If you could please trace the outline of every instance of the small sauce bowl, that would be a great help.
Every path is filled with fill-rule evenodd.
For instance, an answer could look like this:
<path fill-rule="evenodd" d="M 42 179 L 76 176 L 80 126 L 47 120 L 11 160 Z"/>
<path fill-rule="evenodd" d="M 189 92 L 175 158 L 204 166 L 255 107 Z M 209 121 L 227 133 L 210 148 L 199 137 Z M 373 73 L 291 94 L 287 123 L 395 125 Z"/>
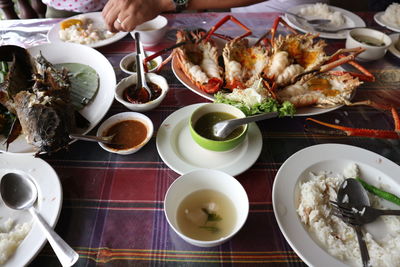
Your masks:
<path fill-rule="evenodd" d="M 210 138 L 208 135 L 197 130 L 197 124 L 201 118 L 203 120 L 205 115 L 212 113 L 227 113 L 234 118 L 243 118 L 247 116 L 239 109 L 231 105 L 219 103 L 208 103 L 197 108 L 191 115 L 189 121 L 189 126 L 191 135 L 193 139 L 197 144 L 206 149 L 219 152 L 225 151 L 229 151 L 237 147 L 241 143 L 243 142 L 246 136 L 248 128 L 247 124 L 241 126 L 241 131 L 232 137 L 228 136 L 227 138 L 222 140 Z M 205 128 L 202 125 L 200 128 Z M 206 126 L 205 127 L 210 128 Z"/>
<path fill-rule="evenodd" d="M 120 69 L 124 72 L 128 74 L 132 74 L 136 73 L 136 52 L 134 52 L 129 54 L 122 58 L 120 62 Z M 151 68 L 150 69 L 148 65 L 148 72 L 155 72 L 157 68 L 161 65 L 162 61 L 162 58 L 163 57 L 159 56 L 151 60 L 151 64 L 155 66 Z M 145 52 L 146 56 L 149 56 L 154 54 L 156 52 L 146 51 Z"/>
<path fill-rule="evenodd" d="M 349 31 L 346 41 L 346 48 L 351 48 L 360 47 L 365 48 L 365 51 L 359 54 L 356 58 L 357 60 L 366 62 L 381 59 L 386 53 L 387 49 L 391 46 L 392 42 L 390 37 L 384 33 L 377 30 L 372 29 L 368 28 L 357 28 Z"/>
<path fill-rule="evenodd" d="M 136 72 L 130 76 L 121 80 L 116 86 L 115 95 L 115 99 L 129 109 L 133 111 L 142 112 L 148 111 L 157 107 L 162 102 L 166 95 L 169 90 L 169 87 L 165 78 L 159 75 L 152 73 L 146 73 L 148 83 L 153 83 L 157 85 L 161 90 L 161 94 L 155 99 L 145 103 L 138 104 L 132 103 L 126 100 L 124 96 L 124 92 L 127 88 L 135 85 L 137 81 L 137 77 Z"/>
<path fill-rule="evenodd" d="M 131 35 L 134 39 L 135 32 L 139 32 L 141 41 L 144 47 L 154 46 L 158 44 L 164 36 L 167 30 L 167 27 L 168 21 L 164 16 L 158 15 L 157 17 L 151 20 L 137 26 L 134 31 L 130 32 Z"/>
<path fill-rule="evenodd" d="M 116 134 L 111 140 L 117 144 L 110 144 L 98 143 L 105 150 L 109 152 L 124 155 L 131 154 L 140 150 L 151 138 L 154 131 L 154 127 L 152 121 L 146 116 L 140 113 L 134 112 L 123 112 L 110 117 L 101 124 L 97 132 L 98 137 Z"/>

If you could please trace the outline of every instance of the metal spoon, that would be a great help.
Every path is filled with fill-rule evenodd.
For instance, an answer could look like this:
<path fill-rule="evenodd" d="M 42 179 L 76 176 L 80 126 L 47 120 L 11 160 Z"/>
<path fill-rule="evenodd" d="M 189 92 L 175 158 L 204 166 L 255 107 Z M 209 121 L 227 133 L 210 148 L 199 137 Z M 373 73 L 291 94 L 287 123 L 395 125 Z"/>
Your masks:
<path fill-rule="evenodd" d="M 31 179 L 25 175 L 17 173 L 8 173 L 2 177 L 0 185 L 0 194 L 5 204 L 10 208 L 20 210 L 28 209 L 36 221 L 41 227 L 54 251 L 62 265 L 63 266 L 71 266 L 79 259 L 79 254 L 74 251 L 47 223 L 39 213 L 35 209 L 33 206 L 37 199 L 38 195 L 37 188 Z"/>
<path fill-rule="evenodd" d="M 364 206 L 369 206 L 370 204 L 368 196 L 365 190 L 361 184 L 357 180 L 352 178 L 347 178 L 341 185 L 338 191 L 337 198 L 337 202 L 344 204 L 350 207 L 358 208 L 360 210 Z M 363 235 L 361 231 L 360 225 L 351 225 L 355 231 L 357 236 L 358 241 L 360 248 L 361 256 L 364 267 L 370 266 L 368 261 L 370 260 L 369 255 Z"/>
<path fill-rule="evenodd" d="M 143 64 L 143 60 L 142 56 L 145 56 L 140 39 L 140 34 L 139 32 L 135 32 L 136 48 L 136 65 L 137 81 L 133 96 L 128 93 L 127 92 L 126 96 L 129 101 L 133 103 L 144 103 L 150 101 L 151 97 L 152 97 L 152 93 L 146 82 L 145 73 Z"/>
<path fill-rule="evenodd" d="M 248 124 L 248 123 L 262 120 L 277 117 L 279 113 L 275 112 L 271 112 L 269 113 L 265 113 L 257 115 L 247 117 L 243 118 L 227 120 L 219 122 L 214 125 L 213 126 L 213 133 L 216 137 L 223 138 L 227 137 L 228 135 L 238 127 L 244 124 Z"/>
<path fill-rule="evenodd" d="M 113 144 L 112 140 L 115 135 L 115 134 L 108 136 L 102 136 L 102 137 L 86 135 L 78 134 L 69 134 L 69 138 L 74 139 L 86 141 L 99 142 L 109 144 Z"/>
<path fill-rule="evenodd" d="M 321 25 L 325 25 L 330 23 L 332 21 L 329 19 L 313 19 L 309 20 L 295 13 L 289 12 L 285 10 L 267 5 L 265 5 L 269 8 L 274 9 L 281 12 L 291 15 L 306 22 L 307 23 L 313 26 Z"/>
<path fill-rule="evenodd" d="M 319 27 L 314 27 L 314 31 L 315 30 L 319 32 L 328 33 L 337 33 L 343 31 L 350 30 L 358 28 L 361 28 L 359 27 L 352 27 L 336 29 L 327 29 Z"/>

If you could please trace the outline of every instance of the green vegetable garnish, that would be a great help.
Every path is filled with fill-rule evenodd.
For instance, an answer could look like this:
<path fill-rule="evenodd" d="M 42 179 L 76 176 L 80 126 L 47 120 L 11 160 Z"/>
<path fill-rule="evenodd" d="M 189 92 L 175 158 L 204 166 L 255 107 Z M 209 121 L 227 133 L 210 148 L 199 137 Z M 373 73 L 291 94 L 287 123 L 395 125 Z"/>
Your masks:
<path fill-rule="evenodd" d="M 207 222 L 214 221 L 218 221 L 222 220 L 222 217 L 220 216 L 215 213 L 209 213 L 207 209 L 203 208 L 202 207 L 203 212 L 205 212 L 207 214 L 208 218 L 207 217 Z"/>
<path fill-rule="evenodd" d="M 369 184 L 360 178 L 356 178 L 363 186 L 366 190 L 377 196 L 396 204 L 400 206 L 400 198 L 397 196 L 391 193 L 385 191 L 374 186 Z"/>

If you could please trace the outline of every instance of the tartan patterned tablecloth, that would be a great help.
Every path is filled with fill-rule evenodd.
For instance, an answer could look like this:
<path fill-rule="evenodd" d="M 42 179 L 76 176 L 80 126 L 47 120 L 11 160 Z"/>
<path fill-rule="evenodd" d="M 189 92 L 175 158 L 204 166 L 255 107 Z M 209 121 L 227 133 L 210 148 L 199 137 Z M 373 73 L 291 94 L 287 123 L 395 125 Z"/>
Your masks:
<path fill-rule="evenodd" d="M 188 90 L 174 77 L 169 63 L 161 73 L 168 81 L 171 90 L 159 108 L 145 113 L 151 118 L 155 127 L 155 133 L 149 144 L 136 154 L 124 156 L 107 153 L 94 143 L 86 142 L 77 142 L 71 145 L 68 151 L 42 156 L 57 172 L 63 185 L 64 201 L 56 231 L 79 252 L 80 258 L 76 266 L 135 266 L 182 265 L 189 266 L 258 264 L 268 266 L 303 266 L 304 264 L 288 244 L 279 229 L 273 212 L 271 194 L 275 175 L 282 163 L 295 152 L 315 144 L 330 143 L 350 144 L 379 153 L 395 162 L 400 163 L 399 141 L 365 138 L 308 134 L 304 129 L 305 117 L 274 119 L 258 123 L 263 135 L 263 147 L 260 157 L 250 169 L 236 177 L 247 191 L 250 202 L 250 211 L 248 219 L 241 231 L 229 242 L 215 248 L 198 248 L 185 243 L 169 227 L 163 212 L 163 198 L 169 186 L 179 175 L 167 167 L 157 153 L 156 144 L 157 129 L 165 118 L 173 112 L 187 105 L 207 101 Z M 368 99 L 400 105 L 399 70 L 400 60 L 388 53 L 384 59 L 364 65 L 378 77 L 378 82 L 363 84 L 357 91 L 356 100 Z M 321 120 L 351 126 L 390 129 L 394 127 L 390 114 L 366 107 L 345 107 L 314 117 Z M 160 45 L 150 50 L 157 50 L 175 42 L 174 32 L 178 28 L 201 26 L 207 29 L 223 17 L 224 13 L 167 14 L 170 30 Z M 118 81 L 126 76 L 119 68 L 119 60 L 134 49 L 133 39 L 129 35 L 121 41 L 99 49 L 110 61 L 114 67 Z M 235 14 L 239 20 L 253 30 L 254 36 L 259 36 L 269 28 L 278 13 Z M 46 245 L 30 266 L 58 266 L 58 261 L 50 246 Z M 224 25 L 224 33 L 233 36 L 239 35 L 242 30 L 232 23 Z M 128 110 L 115 101 L 105 117 Z M 328 40 L 330 53 L 344 46 L 344 40 Z M 380 28 L 373 20 L 373 13 L 360 13 L 368 26 Z"/>

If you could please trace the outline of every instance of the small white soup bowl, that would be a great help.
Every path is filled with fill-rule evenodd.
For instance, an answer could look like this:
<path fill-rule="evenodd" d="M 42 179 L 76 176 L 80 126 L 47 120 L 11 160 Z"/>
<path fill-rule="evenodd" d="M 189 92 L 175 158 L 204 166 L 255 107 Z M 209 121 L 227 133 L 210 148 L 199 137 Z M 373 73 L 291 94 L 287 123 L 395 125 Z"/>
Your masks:
<path fill-rule="evenodd" d="M 147 47 L 157 45 L 161 40 L 164 36 L 167 30 L 167 27 L 168 21 L 164 16 L 158 15 L 157 17 L 151 20 L 139 25 L 130 33 L 133 38 L 135 38 L 135 32 L 139 32 L 140 34 L 140 38 L 143 45 L 143 46 Z"/>
<path fill-rule="evenodd" d="M 135 120 L 140 122 L 145 125 L 147 131 L 145 139 L 138 145 L 131 148 L 125 149 L 116 149 L 99 142 L 99 145 L 105 150 L 109 152 L 124 155 L 135 153 L 148 143 L 152 136 L 154 131 L 154 127 L 152 121 L 146 116 L 140 113 L 134 112 L 123 112 L 112 116 L 103 122 L 98 129 L 97 134 L 98 137 L 106 136 L 108 130 L 114 125 L 120 122 L 128 120 Z"/>
<path fill-rule="evenodd" d="M 384 33 L 377 30 L 372 29 L 368 28 L 359 28 L 349 31 L 347 36 L 346 43 L 346 48 L 350 48 L 361 47 L 365 48 L 365 51 L 359 54 L 356 58 L 358 60 L 368 62 L 366 61 L 371 61 L 381 59 L 385 55 L 387 50 L 391 46 L 392 41 L 390 37 Z M 365 37 L 368 38 L 372 38 L 377 41 L 384 44 L 381 46 L 377 46 L 371 45 L 361 40 Z"/>
<path fill-rule="evenodd" d="M 162 102 L 166 95 L 169 89 L 168 83 L 165 78 L 159 75 L 152 73 L 146 73 L 147 79 L 146 78 L 147 83 L 151 82 L 159 86 L 162 91 L 160 96 L 153 100 L 142 104 L 135 104 L 130 102 L 125 99 L 123 95 L 124 91 L 127 87 L 135 85 L 137 81 L 137 76 L 135 72 L 131 75 L 121 80 L 117 85 L 115 91 L 115 99 L 129 109 L 133 111 L 142 112 L 148 111 L 157 107 Z"/>
<path fill-rule="evenodd" d="M 241 184 L 233 177 L 221 171 L 208 169 L 199 169 L 185 174 L 176 179 L 169 188 L 165 196 L 164 203 L 164 212 L 171 228 L 185 241 L 193 245 L 201 247 L 210 247 L 217 246 L 231 239 L 242 227 L 247 219 L 249 211 L 249 201 L 246 192 Z M 177 222 L 177 211 L 179 206 L 186 196 L 194 192 L 203 189 L 209 189 L 220 192 L 230 199 L 233 204 L 236 211 L 236 221 L 232 231 L 228 235 L 216 240 L 208 241 L 197 240 L 189 237 L 182 233 Z"/>
<path fill-rule="evenodd" d="M 132 74 L 136 73 L 136 69 L 130 70 L 128 68 L 132 63 L 136 62 L 136 57 L 137 53 L 136 52 L 132 52 L 134 53 L 131 53 L 122 58 L 122 59 L 120 62 L 120 67 L 122 71 L 128 74 Z M 157 68 L 157 67 L 161 65 L 162 61 L 162 57 L 160 56 L 157 57 L 153 59 L 156 64 L 156 66 L 155 67 L 148 70 L 150 72 L 154 72 Z M 149 56 L 154 54 L 156 52 L 146 51 L 145 52 L 146 56 Z"/>

